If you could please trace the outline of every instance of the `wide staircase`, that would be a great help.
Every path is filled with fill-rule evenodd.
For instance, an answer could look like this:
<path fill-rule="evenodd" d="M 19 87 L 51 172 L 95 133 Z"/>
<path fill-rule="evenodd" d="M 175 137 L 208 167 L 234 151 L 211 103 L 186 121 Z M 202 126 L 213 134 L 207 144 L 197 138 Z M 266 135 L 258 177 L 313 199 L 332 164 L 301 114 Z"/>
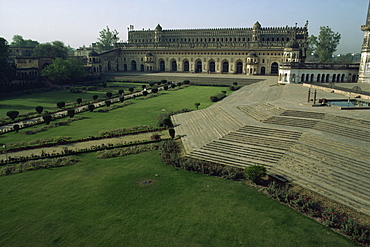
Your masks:
<path fill-rule="evenodd" d="M 176 133 L 181 136 L 188 157 L 244 168 L 250 165 L 263 165 L 268 168 L 268 172 L 278 174 L 299 185 L 364 213 L 370 215 L 370 141 L 370 121 L 340 116 L 319 112 L 284 109 L 269 102 L 258 102 L 248 103 L 241 98 L 243 94 L 239 93 L 237 97 L 218 103 L 207 109 L 176 115 L 172 119 L 176 125 Z M 268 97 L 279 96 L 282 87 L 276 87 Z"/>

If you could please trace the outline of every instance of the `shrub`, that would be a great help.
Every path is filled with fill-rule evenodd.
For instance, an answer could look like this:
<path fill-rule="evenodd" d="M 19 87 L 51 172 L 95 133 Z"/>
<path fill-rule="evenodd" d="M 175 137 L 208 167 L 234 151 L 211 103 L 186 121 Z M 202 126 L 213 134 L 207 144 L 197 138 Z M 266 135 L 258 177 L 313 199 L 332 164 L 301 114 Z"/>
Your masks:
<path fill-rule="evenodd" d="M 238 82 L 233 82 L 233 85 L 236 86 L 238 85 Z"/>
<path fill-rule="evenodd" d="M 108 98 L 111 98 L 113 94 L 111 92 L 107 92 L 106 95 Z"/>
<path fill-rule="evenodd" d="M 18 132 L 20 128 L 19 124 L 15 124 L 14 123 L 13 128 L 16 133 L 18 133 Z"/>
<path fill-rule="evenodd" d="M 194 106 L 196 107 L 197 111 L 200 105 L 200 103 L 194 103 Z"/>
<path fill-rule="evenodd" d="M 171 83 L 171 88 L 175 88 L 176 86 L 176 84 L 175 83 Z"/>
<path fill-rule="evenodd" d="M 163 89 L 166 90 L 168 90 L 168 85 L 164 85 Z"/>
<path fill-rule="evenodd" d="M 134 88 L 132 86 L 130 89 L 129 87 L 129 91 L 131 94 L 134 90 Z"/>
<path fill-rule="evenodd" d="M 151 140 L 160 141 L 161 139 L 161 135 L 159 134 L 153 134 L 150 138 Z"/>
<path fill-rule="evenodd" d="M 146 85 L 142 85 L 142 88 L 143 90 L 146 89 Z"/>
<path fill-rule="evenodd" d="M 237 89 L 233 86 L 229 86 L 230 91 L 235 91 Z"/>
<path fill-rule="evenodd" d="M 161 83 L 157 85 L 163 84 L 166 84 L 167 82 L 168 81 L 164 79 L 159 82 Z"/>
<path fill-rule="evenodd" d="M 58 102 L 57 105 L 57 107 L 61 109 L 65 106 L 65 102 Z"/>
<path fill-rule="evenodd" d="M 157 93 L 158 92 L 158 88 L 152 88 L 152 93 Z"/>
<path fill-rule="evenodd" d="M 77 104 L 81 104 L 82 102 L 82 98 L 77 98 L 76 100 Z"/>
<path fill-rule="evenodd" d="M 18 118 L 19 112 L 17 111 L 9 111 L 5 114 L 10 118 L 12 119 L 10 120 L 14 120 L 17 116 Z"/>
<path fill-rule="evenodd" d="M 124 94 L 124 90 L 120 89 L 119 91 L 118 89 L 118 92 L 121 96 L 122 95 Z"/>
<path fill-rule="evenodd" d="M 95 102 L 98 98 L 98 95 L 93 95 L 92 97 Z"/>
<path fill-rule="evenodd" d="M 182 82 L 186 85 L 190 84 L 190 81 L 189 80 L 185 80 Z"/>
<path fill-rule="evenodd" d="M 177 85 L 179 87 L 181 87 L 182 83 L 180 82 L 178 82 Z"/>
<path fill-rule="evenodd" d="M 73 118 L 75 114 L 75 110 L 73 109 L 68 109 L 67 111 L 67 115 L 71 118 Z"/>
<path fill-rule="evenodd" d="M 47 126 L 51 121 L 52 117 L 50 114 L 49 114 L 44 114 L 42 118 L 43 118 L 43 119 Z"/>
<path fill-rule="evenodd" d="M 169 130 L 169 134 L 172 139 L 176 138 L 175 137 L 175 129 L 174 128 L 170 128 Z"/>
<path fill-rule="evenodd" d="M 222 99 L 226 96 L 224 93 L 219 93 L 213 96 L 210 96 L 210 100 L 213 102 L 216 102 Z"/>
<path fill-rule="evenodd" d="M 266 176 L 266 169 L 264 166 L 258 165 L 251 165 L 253 166 L 249 166 L 244 169 L 244 176 L 248 179 L 254 182 L 255 183 L 259 182 L 262 178 L 262 177 Z"/>
<path fill-rule="evenodd" d="M 148 92 L 146 91 L 144 91 L 142 92 L 143 96 L 147 96 L 148 94 Z"/>
<path fill-rule="evenodd" d="M 157 124 L 160 128 L 161 127 L 165 126 L 164 121 L 166 118 L 170 118 L 173 115 L 181 113 L 190 112 L 191 110 L 185 108 L 185 109 L 180 110 L 172 112 L 173 111 L 169 112 L 160 114 L 157 119 Z"/>
<path fill-rule="evenodd" d="M 95 107 L 95 105 L 93 104 L 89 104 L 88 106 L 88 110 L 91 112 L 93 112 L 93 111 Z"/>
<path fill-rule="evenodd" d="M 120 102 L 122 103 L 124 100 L 124 96 L 123 96 L 119 98 Z"/>
<path fill-rule="evenodd" d="M 41 106 L 37 106 L 35 109 L 38 114 L 41 114 L 43 110 L 43 107 Z"/>
<path fill-rule="evenodd" d="M 106 100 L 105 103 L 108 108 L 111 104 L 111 101 L 110 100 Z"/>

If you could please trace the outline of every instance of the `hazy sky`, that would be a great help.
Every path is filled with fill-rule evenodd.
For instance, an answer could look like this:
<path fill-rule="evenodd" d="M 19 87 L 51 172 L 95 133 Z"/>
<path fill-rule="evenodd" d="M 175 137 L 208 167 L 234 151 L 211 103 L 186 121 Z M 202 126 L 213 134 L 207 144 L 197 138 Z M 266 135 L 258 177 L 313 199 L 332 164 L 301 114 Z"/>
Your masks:
<path fill-rule="evenodd" d="M 320 26 L 330 26 L 332 30 L 341 34 L 342 38 L 337 53 L 360 52 L 363 36 L 360 26 L 365 24 L 369 1 L 365 0 L 103 0 L 0 0 L 0 36 L 11 42 L 14 34 L 22 35 L 24 39 L 36 40 L 42 43 L 59 40 L 75 48 L 96 42 L 99 35 L 99 31 L 109 26 L 110 29 L 116 29 L 119 33 L 120 40 L 127 41 L 127 29 L 128 25 L 134 25 L 135 29 L 154 29 L 158 23 L 165 29 L 210 28 L 245 27 L 252 27 L 255 22 L 259 21 L 263 27 L 269 27 L 294 26 L 296 22 L 300 26 L 304 26 L 305 22 L 309 20 L 309 35 L 318 35 Z"/>

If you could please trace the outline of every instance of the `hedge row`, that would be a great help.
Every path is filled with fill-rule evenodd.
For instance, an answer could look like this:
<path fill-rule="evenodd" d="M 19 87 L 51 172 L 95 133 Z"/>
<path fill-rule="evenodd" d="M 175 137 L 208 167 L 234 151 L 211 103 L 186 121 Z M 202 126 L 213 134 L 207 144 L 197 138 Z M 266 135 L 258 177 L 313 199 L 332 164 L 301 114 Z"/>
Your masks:
<path fill-rule="evenodd" d="M 96 152 L 96 157 L 100 159 L 106 159 L 108 158 L 119 157 L 134 154 L 156 150 L 158 150 L 160 144 L 156 143 L 148 143 L 150 144 L 146 144 L 134 146 L 124 147 L 111 149 L 107 149 L 100 151 Z"/>
<path fill-rule="evenodd" d="M 12 164 L 0 167 L 0 176 L 3 176 L 35 170 L 48 168 L 65 166 L 72 165 L 78 162 L 77 158 L 73 156 L 69 156 L 67 157 L 63 157 L 50 159 L 36 160 L 29 161 L 22 163 Z"/>

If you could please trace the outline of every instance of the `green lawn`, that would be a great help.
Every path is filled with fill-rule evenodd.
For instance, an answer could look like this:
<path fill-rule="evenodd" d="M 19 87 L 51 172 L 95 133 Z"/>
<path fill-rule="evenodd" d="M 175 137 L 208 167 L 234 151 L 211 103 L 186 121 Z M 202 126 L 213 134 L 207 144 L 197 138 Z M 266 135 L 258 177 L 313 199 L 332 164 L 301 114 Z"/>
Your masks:
<path fill-rule="evenodd" d="M 325 227 L 272 200 L 241 182 L 235 182 L 174 169 L 161 163 L 157 156 L 157 151 L 123 157 L 103 160 L 97 160 L 94 154 L 79 155 L 81 162 L 73 166 L 41 170 L 8 176 L 0 178 L 0 246 L 208 246 L 356 246 L 355 244 Z M 152 184 L 142 185 L 138 182 L 151 178 Z"/>
<path fill-rule="evenodd" d="M 99 131 L 141 125 L 145 125 L 156 126 L 158 116 L 165 111 L 173 111 L 180 110 L 184 108 L 195 109 L 194 103 L 199 102 L 200 104 L 199 109 L 206 108 L 212 104 L 209 97 L 225 90 L 229 93 L 228 89 L 217 87 L 207 87 L 192 86 L 179 90 L 159 91 L 163 94 L 161 96 L 143 100 L 138 99 L 132 100 L 134 104 L 105 113 L 93 112 L 86 112 L 76 115 L 86 118 L 69 124 L 70 125 L 55 128 L 29 136 L 22 134 L 22 129 L 18 134 L 13 132 L 6 134 L 0 136 L 0 143 L 7 144 L 13 142 L 28 141 L 38 139 L 48 138 L 58 136 L 69 136 L 73 138 L 81 138 L 91 136 L 97 136 Z M 12 102 L 23 102 L 19 109 L 28 105 L 32 105 L 34 101 L 39 100 L 45 102 L 57 102 L 57 100 L 48 98 L 58 95 L 56 91 L 42 96 L 38 95 L 24 97 L 12 100 Z M 63 94 L 68 95 L 72 93 L 64 92 L 59 92 L 59 97 L 66 98 Z"/>

